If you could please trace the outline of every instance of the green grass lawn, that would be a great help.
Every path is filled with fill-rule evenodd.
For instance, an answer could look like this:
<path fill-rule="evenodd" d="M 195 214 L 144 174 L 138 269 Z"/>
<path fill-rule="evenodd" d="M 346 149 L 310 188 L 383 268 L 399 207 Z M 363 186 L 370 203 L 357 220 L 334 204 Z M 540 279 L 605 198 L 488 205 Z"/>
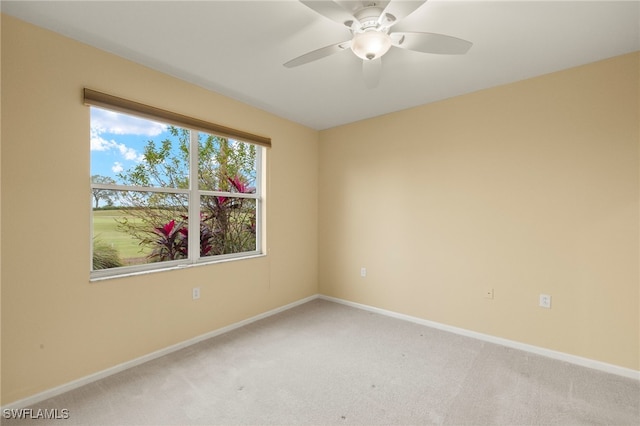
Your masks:
<path fill-rule="evenodd" d="M 140 246 L 139 241 L 135 239 L 130 235 L 117 229 L 117 224 L 115 220 L 117 218 L 127 217 L 129 221 L 135 223 L 141 221 L 131 216 L 126 216 L 121 210 L 97 210 L 93 212 L 93 232 L 94 238 L 103 242 L 117 249 L 121 259 L 127 263 L 131 263 L 127 259 L 143 258 L 150 253 L 150 249 Z"/>

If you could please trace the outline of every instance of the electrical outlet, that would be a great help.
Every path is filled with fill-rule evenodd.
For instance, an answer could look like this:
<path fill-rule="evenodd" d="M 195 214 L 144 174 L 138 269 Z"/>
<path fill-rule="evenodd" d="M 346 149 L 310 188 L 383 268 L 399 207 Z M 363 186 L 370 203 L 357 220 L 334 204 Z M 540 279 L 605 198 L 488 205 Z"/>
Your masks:
<path fill-rule="evenodd" d="M 484 292 L 484 297 L 488 299 L 493 299 L 494 297 L 494 292 L 493 288 L 486 288 Z"/>
<path fill-rule="evenodd" d="M 192 289 L 192 299 L 195 300 L 199 299 L 200 297 L 200 288 L 198 287 L 196 287 Z"/>
<path fill-rule="evenodd" d="M 551 296 L 546 294 L 540 294 L 539 299 L 539 306 L 545 308 L 550 309 L 551 307 Z"/>
<path fill-rule="evenodd" d="M 361 277 L 366 277 L 367 273 L 367 271 L 365 267 L 361 267 L 360 273 Z"/>

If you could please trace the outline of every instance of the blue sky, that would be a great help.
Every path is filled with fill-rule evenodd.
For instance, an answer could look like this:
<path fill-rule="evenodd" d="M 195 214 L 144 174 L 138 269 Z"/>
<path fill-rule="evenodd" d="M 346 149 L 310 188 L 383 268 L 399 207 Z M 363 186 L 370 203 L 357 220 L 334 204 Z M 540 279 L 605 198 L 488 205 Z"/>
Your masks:
<path fill-rule="evenodd" d="M 143 150 L 148 140 L 160 141 L 169 136 L 167 131 L 168 126 L 157 122 L 94 107 L 91 107 L 91 175 L 99 175 L 112 177 L 115 181 L 118 173 L 131 167 L 144 160 Z"/>
<path fill-rule="evenodd" d="M 169 133 L 169 125 L 133 116 L 91 106 L 90 144 L 91 156 L 91 175 L 98 175 L 112 178 L 117 183 L 121 183 L 118 178 L 118 174 L 126 171 L 144 161 L 144 149 L 149 140 L 153 140 L 158 147 L 161 141 L 168 139 L 174 142 L 172 149 L 177 152 L 178 148 L 177 138 Z M 255 174 L 248 173 L 245 177 L 249 179 L 248 184 L 254 185 Z M 230 140 L 230 144 L 240 144 L 241 142 Z M 206 137 L 206 133 L 200 133 L 200 137 Z M 215 157 L 208 160 L 215 163 Z"/>

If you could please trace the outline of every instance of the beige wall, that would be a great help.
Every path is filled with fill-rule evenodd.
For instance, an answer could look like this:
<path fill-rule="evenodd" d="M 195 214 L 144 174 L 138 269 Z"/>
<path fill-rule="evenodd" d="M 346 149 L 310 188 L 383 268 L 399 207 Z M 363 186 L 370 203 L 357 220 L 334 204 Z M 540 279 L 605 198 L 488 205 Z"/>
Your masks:
<path fill-rule="evenodd" d="M 639 120 L 639 57 L 636 53 L 320 132 L 320 293 L 475 331 L 639 370 Z M 537 306 L 539 293 L 552 295 L 552 307 L 549 311 Z M 482 297 L 486 288 L 494 288 L 494 300 Z M 368 268 L 367 278 L 360 277 L 360 267 Z"/>
<path fill-rule="evenodd" d="M 5 16 L 2 17 L 2 255 L 2 404 L 6 404 L 317 293 L 317 189 L 318 133 L 312 130 L 127 61 Z M 84 86 L 272 138 L 273 146 L 268 152 L 268 176 L 267 257 L 90 283 L 89 109 L 81 103 Z M 201 286 L 201 300 L 191 301 L 191 287 Z"/>

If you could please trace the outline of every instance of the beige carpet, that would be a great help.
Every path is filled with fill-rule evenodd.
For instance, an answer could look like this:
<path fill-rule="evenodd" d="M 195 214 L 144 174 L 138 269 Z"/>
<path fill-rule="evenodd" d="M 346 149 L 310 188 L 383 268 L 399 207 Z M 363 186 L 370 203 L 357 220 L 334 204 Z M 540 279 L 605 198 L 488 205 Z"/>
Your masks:
<path fill-rule="evenodd" d="M 210 424 L 347 425 L 425 425 L 429 424 L 468 425 L 636 425 L 640 424 L 640 383 L 635 381 L 399 320 L 322 300 L 315 300 L 285 312 L 190 347 L 43 402 L 31 408 L 69 409 L 69 420 L 41 420 L 25 421 L 3 420 L 2 424 L 111 425 L 206 425 Z"/>

